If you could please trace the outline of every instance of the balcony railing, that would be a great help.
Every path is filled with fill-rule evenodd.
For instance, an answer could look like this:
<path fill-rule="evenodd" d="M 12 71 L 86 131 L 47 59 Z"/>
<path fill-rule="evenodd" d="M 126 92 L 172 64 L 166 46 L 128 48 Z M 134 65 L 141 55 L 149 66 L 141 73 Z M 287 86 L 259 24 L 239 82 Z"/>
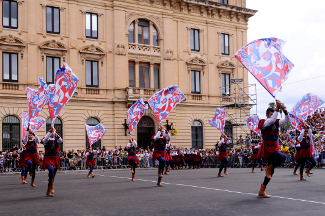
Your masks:
<path fill-rule="evenodd" d="M 160 90 L 158 89 L 145 88 L 133 87 L 128 87 L 126 88 L 127 96 L 129 99 L 134 98 L 140 98 L 142 97 L 149 98 L 154 94 Z"/>
<path fill-rule="evenodd" d="M 128 49 L 130 53 L 136 53 L 149 54 L 160 55 L 161 53 L 161 48 L 158 46 L 147 45 L 143 44 L 139 44 L 129 43 L 128 45 Z"/>

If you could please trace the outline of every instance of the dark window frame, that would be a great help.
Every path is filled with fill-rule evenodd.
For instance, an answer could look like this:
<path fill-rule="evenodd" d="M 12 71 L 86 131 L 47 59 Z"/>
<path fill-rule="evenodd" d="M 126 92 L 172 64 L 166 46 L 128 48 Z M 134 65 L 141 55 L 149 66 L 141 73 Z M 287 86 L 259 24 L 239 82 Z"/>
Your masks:
<path fill-rule="evenodd" d="M 98 29 L 99 31 L 98 26 L 98 15 L 99 14 L 95 13 L 86 12 L 85 17 L 85 32 L 86 38 L 98 39 L 98 31 L 99 33 Z M 93 16 L 91 15 L 96 15 L 97 21 L 97 37 L 92 36 L 93 32 L 93 26 L 92 22 Z M 90 30 L 91 36 L 87 36 L 87 27 L 86 29 L 87 23 L 87 14 L 90 14 Z"/>
<path fill-rule="evenodd" d="M 221 46 L 221 54 L 224 55 L 230 55 L 230 47 L 229 34 L 227 34 L 221 33 L 221 42 L 223 37 L 223 43 L 224 41 L 223 48 L 224 52 L 222 52 L 222 43 Z M 228 44 L 227 53 L 226 50 L 225 36 L 228 36 Z"/>
<path fill-rule="evenodd" d="M 140 64 L 139 62 L 139 86 L 140 88 L 150 88 L 150 65 L 149 63 L 145 63 L 141 62 Z M 149 74 L 149 78 L 148 76 L 149 82 L 149 86 L 146 86 L 145 83 L 146 77 L 145 72 L 145 68 L 148 68 Z M 144 68 L 143 69 L 142 73 L 143 75 L 143 86 L 141 87 L 140 84 L 140 67 Z"/>
<path fill-rule="evenodd" d="M 154 75 L 153 73 L 154 79 L 154 89 L 160 89 L 160 65 L 158 64 L 154 64 Z M 155 87 L 155 68 L 158 69 L 158 88 Z"/>
<path fill-rule="evenodd" d="M 224 4 L 228 4 L 228 0 L 220 0 L 220 3 Z"/>
<path fill-rule="evenodd" d="M 229 91 L 231 90 L 230 87 L 230 74 L 226 73 L 222 73 L 222 75 L 221 79 L 222 77 L 221 82 L 222 82 L 221 86 L 223 89 L 223 84 L 225 84 L 225 90 L 222 89 L 222 95 L 226 95 L 230 95 L 231 92 Z M 225 75 L 229 77 L 228 81 L 229 79 L 229 82 L 227 86 L 226 79 L 223 80 L 223 75 Z M 227 91 L 227 87 L 229 92 L 228 94 L 226 93 Z"/>
<path fill-rule="evenodd" d="M 95 126 L 99 124 L 100 123 L 99 119 L 98 119 L 94 117 L 89 117 L 91 118 L 87 119 L 86 123 L 88 126 Z M 97 142 L 93 143 L 91 147 L 95 150 L 95 149 L 99 148 L 100 150 L 102 146 L 101 145 L 101 140 L 100 138 Z M 86 149 L 89 149 L 90 145 L 88 136 L 87 131 L 88 130 L 85 130 L 86 134 L 85 133 L 86 137 Z M 98 123 L 97 124 L 93 124 L 87 123 L 90 120 L 93 119 L 97 120 Z"/>
<path fill-rule="evenodd" d="M 18 29 L 18 23 L 19 25 L 18 18 L 19 20 L 18 16 L 19 18 L 18 9 L 18 3 L 17 1 L 7 0 L 3 0 L 2 7 L 2 25 L 4 28 L 17 29 Z M 9 3 L 9 26 L 5 26 L 3 23 L 3 16 L 4 12 L 3 14 L 4 9 L 3 4 L 6 1 L 10 2 Z M 11 16 L 11 3 L 16 3 L 17 7 L 17 12 L 16 10 L 17 16 L 17 27 L 12 27 L 11 22 L 12 17 Z"/>
<path fill-rule="evenodd" d="M 7 115 L 2 121 L 2 151 L 6 151 L 7 150 L 12 151 L 14 145 L 17 144 L 20 146 L 21 142 L 20 134 L 21 126 L 21 122 L 18 117 L 17 117 L 13 115 Z M 4 137 L 4 132 L 8 132 L 9 136 L 9 139 Z M 6 131 L 4 130 L 6 125 L 9 125 L 9 131 Z M 8 119 L 8 121 L 15 120 L 18 122 L 7 122 L 5 121 Z M 18 136 L 18 140 L 13 137 L 14 135 Z M 14 128 L 18 128 L 18 131 L 15 131 Z M 11 117 L 12 119 L 10 119 Z M 7 141 L 8 139 L 8 143 Z M 15 126 L 17 127 L 14 127 Z"/>
<path fill-rule="evenodd" d="M 135 22 L 133 21 L 130 25 L 128 29 L 128 35 L 129 33 L 128 37 L 128 43 L 135 43 Z M 130 26 L 132 26 L 133 24 L 133 42 L 131 42 L 129 41 L 130 39 L 130 34 L 129 30 Z"/>
<path fill-rule="evenodd" d="M 63 141 L 63 123 L 62 120 L 58 117 L 54 120 L 54 128 L 56 129 L 56 133 L 62 138 Z M 48 132 L 51 127 L 52 121 L 51 123 L 51 118 L 48 118 L 46 121 L 46 133 Z M 59 145 L 59 150 L 62 151 L 63 151 L 63 142 Z M 58 122 L 59 121 L 61 122 Z"/>
<path fill-rule="evenodd" d="M 98 61 L 88 60 L 86 60 L 86 65 L 87 63 L 87 61 L 91 62 L 91 83 L 93 84 L 89 85 L 86 84 L 86 87 L 99 87 L 99 63 Z M 94 81 L 93 77 L 94 79 L 93 74 L 93 62 L 97 62 L 97 71 L 98 69 L 97 73 L 98 75 L 98 79 L 97 81 L 98 85 L 94 85 L 93 82 Z M 87 78 L 87 66 L 86 68 L 86 72 L 85 76 L 86 74 L 86 80 Z M 87 79 L 86 82 L 87 84 Z"/>
<path fill-rule="evenodd" d="M 46 83 L 49 84 L 54 84 L 55 76 L 56 72 L 54 68 L 54 59 L 57 58 L 59 59 L 59 67 L 61 64 L 61 59 L 60 57 L 46 56 Z M 47 77 L 48 72 L 47 63 L 48 58 L 52 58 L 52 78 L 53 82 L 48 82 Z"/>
<path fill-rule="evenodd" d="M 203 125 L 201 121 L 199 121 L 201 124 L 201 126 L 195 126 L 191 125 L 191 136 L 192 144 L 192 148 L 196 148 L 203 149 L 203 145 L 204 145 L 203 142 L 204 141 L 203 136 Z M 201 133 L 201 139 L 198 138 Z M 201 145 L 199 145 L 200 141 L 203 144 Z M 193 139 L 193 134 L 195 137 L 195 139 Z M 197 121 L 199 120 L 194 120 Z"/>
<path fill-rule="evenodd" d="M 194 44 L 193 45 L 194 48 L 192 50 L 192 44 L 190 44 L 191 50 L 191 51 L 200 52 L 200 29 L 192 29 L 189 31 L 193 31 L 193 38 L 194 36 L 193 40 Z M 196 45 L 195 42 L 196 44 L 196 39 L 195 35 L 197 35 L 194 33 L 198 32 L 198 45 L 197 43 L 198 49 L 195 49 Z"/>
<path fill-rule="evenodd" d="M 19 74 L 19 62 L 18 53 L 14 53 L 4 52 L 2 53 L 2 78 L 3 82 L 18 82 Z M 12 80 L 12 68 L 11 57 L 13 54 L 17 55 L 17 80 Z M 3 54 L 9 54 L 9 79 L 4 79 L 4 65 L 5 67 L 4 60 L 4 56 Z"/>
<path fill-rule="evenodd" d="M 192 82 L 192 72 L 194 72 L 194 84 L 195 90 L 193 93 L 192 88 L 191 86 L 191 93 L 194 94 L 201 94 L 201 71 L 193 70 L 191 70 L 191 84 Z M 199 77 L 199 90 L 196 89 L 197 80 L 196 79 L 196 75 L 198 71 Z"/>
<path fill-rule="evenodd" d="M 52 24 L 52 30 L 50 31 L 47 30 L 47 25 L 46 28 L 46 32 L 52 34 L 60 34 L 61 27 L 60 24 L 61 26 L 60 18 L 61 14 L 60 13 L 60 8 L 56 7 L 48 6 L 45 8 L 51 8 Z M 54 31 L 54 9 L 58 9 L 59 11 L 59 31 L 57 32 Z M 47 11 L 46 13 L 46 26 L 47 24 L 47 18 L 48 20 Z"/>
<path fill-rule="evenodd" d="M 142 37 L 142 41 L 143 42 L 139 43 L 139 36 L 138 39 L 138 44 L 149 45 L 150 45 L 150 24 L 148 20 L 144 19 L 140 19 L 143 20 L 144 20 L 148 22 L 149 24 L 147 26 L 143 25 L 141 25 L 139 24 L 140 20 L 138 22 L 138 36 L 139 34 L 139 26 L 140 26 L 142 27 L 142 31 L 141 33 Z M 144 33 L 144 29 L 143 27 L 147 27 L 148 29 L 148 44 L 145 44 L 144 41 L 144 35 L 143 37 Z"/>
<path fill-rule="evenodd" d="M 129 67 L 128 71 L 129 70 L 128 76 L 129 74 L 129 87 L 135 87 L 135 62 L 131 61 L 129 61 L 129 65 L 128 65 Z M 133 78 L 134 85 L 132 86 L 130 86 L 130 66 L 133 66 L 133 74 L 134 80 Z"/>

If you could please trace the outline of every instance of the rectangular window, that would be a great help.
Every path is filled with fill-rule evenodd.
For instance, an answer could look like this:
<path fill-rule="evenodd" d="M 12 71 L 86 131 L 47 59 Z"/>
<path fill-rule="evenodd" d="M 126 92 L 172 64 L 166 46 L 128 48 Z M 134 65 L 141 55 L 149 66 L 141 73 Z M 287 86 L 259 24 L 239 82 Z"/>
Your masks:
<path fill-rule="evenodd" d="M 149 85 L 149 64 L 143 63 L 142 62 L 139 66 L 139 87 L 143 88 L 147 88 L 151 87 Z"/>
<path fill-rule="evenodd" d="M 220 3 L 227 4 L 228 4 L 228 0 L 220 0 Z"/>
<path fill-rule="evenodd" d="M 16 53 L 3 53 L 3 81 L 6 82 L 18 82 L 18 54 Z"/>
<path fill-rule="evenodd" d="M 97 39 L 98 37 L 98 15 L 93 13 L 86 13 L 86 37 L 89 38 L 93 38 Z"/>
<path fill-rule="evenodd" d="M 159 89 L 159 79 L 160 81 L 159 76 L 159 69 L 160 71 L 159 65 L 155 65 L 154 68 L 154 87 L 155 89 Z"/>
<path fill-rule="evenodd" d="M 200 71 L 191 71 L 191 93 L 198 94 L 200 94 L 201 93 L 200 88 Z"/>
<path fill-rule="evenodd" d="M 134 32 L 134 22 L 131 22 L 133 23 L 129 26 L 128 33 L 128 43 L 135 43 Z"/>
<path fill-rule="evenodd" d="M 158 35 L 156 28 L 153 26 L 152 31 L 153 29 L 153 45 L 155 46 L 159 46 Z"/>
<path fill-rule="evenodd" d="M 227 34 L 221 34 L 221 54 L 225 55 L 229 55 L 229 35 Z"/>
<path fill-rule="evenodd" d="M 230 95 L 230 74 L 222 74 L 222 94 L 225 95 Z"/>
<path fill-rule="evenodd" d="M 47 6 L 46 11 L 46 27 L 47 33 L 58 34 L 60 34 L 60 9 L 55 7 L 51 7 Z"/>
<path fill-rule="evenodd" d="M 86 86 L 89 87 L 96 87 L 100 86 L 98 84 L 99 81 L 98 76 L 98 61 L 88 61 L 87 59 L 86 64 Z"/>
<path fill-rule="evenodd" d="M 60 66 L 60 58 L 58 57 L 46 57 L 46 71 L 47 75 L 46 76 L 46 80 L 47 84 L 54 84 L 55 75 L 57 70 L 59 70 Z"/>
<path fill-rule="evenodd" d="M 18 28 L 18 6 L 17 1 L 3 0 L 3 8 L 2 12 L 3 16 L 2 20 L 3 22 L 3 27 L 8 28 L 14 28 L 14 29 Z"/>
<path fill-rule="evenodd" d="M 146 20 L 139 20 L 138 25 L 138 43 L 141 44 L 149 44 L 149 22 Z"/>
<path fill-rule="evenodd" d="M 129 62 L 129 87 L 135 87 L 135 66 L 134 62 Z"/>
<path fill-rule="evenodd" d="M 199 29 L 192 29 L 190 30 L 190 34 L 191 50 L 194 51 L 200 51 L 200 42 Z"/>

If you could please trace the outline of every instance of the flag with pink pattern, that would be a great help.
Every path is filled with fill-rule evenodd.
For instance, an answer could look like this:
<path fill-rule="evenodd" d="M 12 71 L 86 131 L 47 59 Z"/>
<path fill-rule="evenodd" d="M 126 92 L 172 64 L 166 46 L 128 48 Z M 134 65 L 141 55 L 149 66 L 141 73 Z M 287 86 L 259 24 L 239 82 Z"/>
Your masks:
<path fill-rule="evenodd" d="M 251 116 L 246 120 L 246 124 L 248 128 L 252 131 L 253 131 L 253 133 L 259 136 L 260 137 L 261 137 L 261 133 L 260 129 L 258 129 L 259 118 L 258 115 L 253 115 L 255 116 Z"/>
<path fill-rule="evenodd" d="M 23 134 L 23 138 L 25 137 L 25 133 L 26 133 L 28 127 L 28 123 L 30 124 L 30 128 L 34 134 L 36 132 L 44 125 L 45 122 L 45 119 L 41 118 L 33 118 L 29 120 L 28 115 L 24 112 L 22 112 L 22 123 L 23 129 L 22 127 Z"/>
<path fill-rule="evenodd" d="M 302 97 L 294 107 L 291 113 L 297 117 L 298 117 L 304 121 L 306 121 L 309 115 L 311 116 L 316 109 L 324 103 L 324 101 L 316 95 L 309 93 Z"/>
<path fill-rule="evenodd" d="M 291 113 L 289 113 L 290 120 L 290 124 L 296 128 L 297 130 L 301 131 L 303 128 L 303 120 L 295 115 Z"/>
<path fill-rule="evenodd" d="M 141 98 L 131 106 L 127 112 L 127 117 L 129 125 L 129 129 L 130 135 L 131 135 L 134 129 L 147 109 L 148 109 L 148 105 L 144 103 L 144 102 L 143 98 Z"/>
<path fill-rule="evenodd" d="M 68 64 L 64 63 L 62 67 L 56 72 L 55 80 L 55 84 L 52 84 L 48 86 L 47 93 L 49 97 L 48 106 L 51 119 L 52 123 L 59 114 L 63 108 L 71 98 L 76 90 L 79 79 L 72 71 Z"/>
<path fill-rule="evenodd" d="M 279 91 L 282 84 L 286 81 L 291 70 L 294 66 L 293 63 L 288 60 L 283 53 L 282 47 L 286 43 L 282 40 L 277 38 L 265 38 L 256 40 L 246 45 L 236 52 L 235 56 L 242 64 L 261 84 L 274 98 Z"/>
<path fill-rule="evenodd" d="M 40 86 L 37 90 L 26 87 L 27 100 L 28 108 L 28 119 L 37 118 L 42 111 L 45 105 L 48 103 L 49 97 L 46 91 L 47 89 L 47 85 L 43 80 L 42 78 L 39 78 L 38 81 L 40 85 Z"/>
<path fill-rule="evenodd" d="M 222 109 L 217 108 L 214 118 L 212 120 L 208 120 L 208 122 L 211 126 L 215 127 L 222 133 L 224 133 L 225 122 L 226 108 L 222 108 Z"/>
<path fill-rule="evenodd" d="M 159 122 L 161 122 L 167 118 L 172 110 L 172 109 L 176 107 L 176 105 L 185 99 L 185 96 L 181 91 L 176 85 L 172 85 L 172 86 L 167 87 L 156 93 L 149 99 L 147 100 L 150 106 L 153 111 Z"/>
<path fill-rule="evenodd" d="M 107 129 L 105 129 L 103 125 L 100 122 L 98 125 L 94 126 L 90 126 L 86 124 L 85 124 L 88 137 L 90 146 L 94 143 L 101 139 L 104 135 L 106 133 Z"/>

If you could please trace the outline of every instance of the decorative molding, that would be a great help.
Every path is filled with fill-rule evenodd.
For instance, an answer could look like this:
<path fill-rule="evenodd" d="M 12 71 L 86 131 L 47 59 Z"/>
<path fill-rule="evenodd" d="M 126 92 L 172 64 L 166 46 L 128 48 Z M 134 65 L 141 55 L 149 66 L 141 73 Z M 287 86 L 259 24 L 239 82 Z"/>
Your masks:
<path fill-rule="evenodd" d="M 120 43 L 115 43 L 115 54 L 118 55 L 124 55 L 125 57 L 126 53 L 126 44 Z"/>
<path fill-rule="evenodd" d="M 188 73 L 190 73 L 192 69 L 193 70 L 198 70 L 203 72 L 203 76 L 205 73 L 205 68 L 207 64 L 207 62 L 201 58 L 200 58 L 196 56 L 196 57 L 190 59 L 186 62 L 187 66 Z"/>
<path fill-rule="evenodd" d="M 96 60 L 100 60 L 103 67 L 103 60 L 106 53 L 103 49 L 99 47 L 94 45 L 95 44 L 92 44 L 87 46 L 82 47 L 79 51 L 81 55 L 82 63 L 83 65 L 85 60 L 85 59 Z"/>
<path fill-rule="evenodd" d="M 59 56 L 63 58 L 63 62 L 65 62 L 66 58 L 66 54 L 68 50 L 68 47 L 62 43 L 55 40 L 48 40 L 50 41 L 46 41 L 40 44 L 39 47 L 41 51 L 42 57 L 42 61 L 44 61 L 45 55 L 50 55 Z"/>
<path fill-rule="evenodd" d="M 219 78 L 220 77 L 222 73 L 231 73 L 234 78 L 234 70 L 236 69 L 236 65 L 232 62 L 227 60 L 226 61 L 220 62 L 217 66 L 219 74 Z"/>
<path fill-rule="evenodd" d="M 5 35 L 0 37 L 0 49 L 5 51 L 20 52 L 21 56 L 22 60 L 23 59 L 23 55 L 25 47 L 26 47 L 26 43 L 21 39 L 10 34 L 9 35 Z"/>
<path fill-rule="evenodd" d="M 164 52 L 164 59 L 167 60 L 174 60 L 174 50 L 170 49 L 165 49 Z"/>

